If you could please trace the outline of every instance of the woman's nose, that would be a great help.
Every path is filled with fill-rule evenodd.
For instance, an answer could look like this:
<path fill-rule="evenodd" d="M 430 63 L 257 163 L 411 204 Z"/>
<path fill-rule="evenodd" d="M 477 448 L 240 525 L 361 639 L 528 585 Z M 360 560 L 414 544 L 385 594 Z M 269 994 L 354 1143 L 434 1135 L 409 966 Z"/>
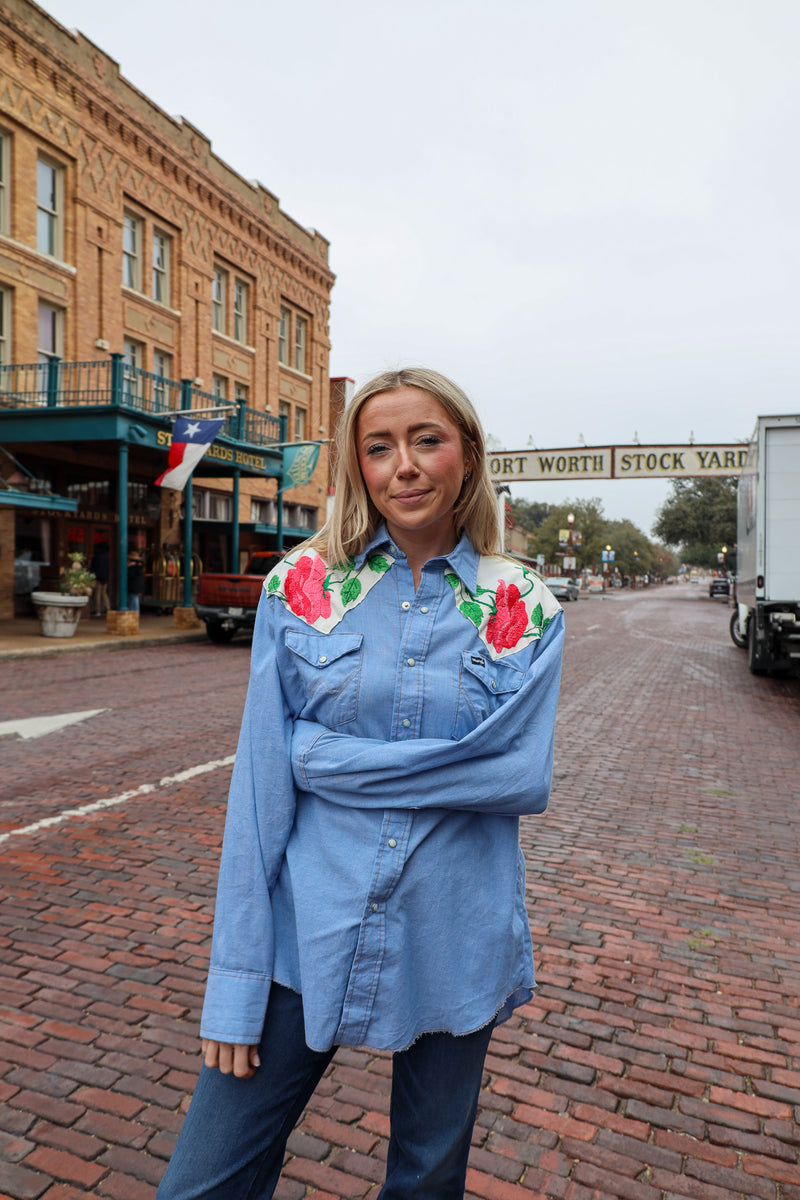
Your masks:
<path fill-rule="evenodd" d="M 402 475 L 416 474 L 418 470 L 412 454 L 408 448 L 400 446 L 398 452 L 397 474 Z"/>

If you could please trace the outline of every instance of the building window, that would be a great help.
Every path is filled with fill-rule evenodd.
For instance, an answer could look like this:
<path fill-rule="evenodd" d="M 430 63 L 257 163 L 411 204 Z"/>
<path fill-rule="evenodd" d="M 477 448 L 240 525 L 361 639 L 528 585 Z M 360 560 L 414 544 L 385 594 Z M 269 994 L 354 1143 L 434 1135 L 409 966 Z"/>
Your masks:
<path fill-rule="evenodd" d="M 231 522 L 233 513 L 232 496 L 228 494 L 209 491 L 201 488 L 193 488 L 192 503 L 193 517 L 197 519 Z"/>
<path fill-rule="evenodd" d="M 291 405 L 287 401 L 279 400 L 279 417 L 285 417 L 286 421 L 285 426 L 287 439 L 291 436 L 290 429 Z"/>
<path fill-rule="evenodd" d="M 167 383 L 171 380 L 172 370 L 172 360 L 170 356 L 160 351 L 155 351 L 153 356 L 154 398 L 159 407 L 169 407 L 169 390 Z"/>
<path fill-rule="evenodd" d="M 286 308 L 282 307 L 280 311 L 279 336 L 279 350 L 278 355 L 280 364 L 289 365 L 289 335 L 291 319 L 291 312 Z"/>
<path fill-rule="evenodd" d="M 309 317 L 286 302 L 281 305 L 280 312 L 278 358 L 282 365 L 289 366 L 306 375 L 308 370 L 308 357 Z"/>
<path fill-rule="evenodd" d="M 212 393 L 216 400 L 224 402 L 227 398 L 227 378 L 214 374 L 212 380 Z"/>
<path fill-rule="evenodd" d="M 46 363 L 56 357 L 60 357 L 62 352 L 63 330 L 63 314 L 61 310 L 55 309 L 48 305 L 40 303 L 38 307 L 38 363 Z"/>
<path fill-rule="evenodd" d="M 11 295 L 6 289 L 0 289 L 0 365 L 8 364 L 11 360 L 10 341 L 10 317 Z"/>
<path fill-rule="evenodd" d="M 249 392 L 248 388 L 246 385 L 236 382 L 234 386 L 234 399 L 239 403 L 247 403 Z"/>
<path fill-rule="evenodd" d="M 125 338 L 123 344 L 123 390 L 129 396 L 139 396 L 143 380 L 139 373 L 143 364 L 143 347 L 141 343 Z"/>
<path fill-rule="evenodd" d="M 151 294 L 153 300 L 165 305 L 170 303 L 170 238 L 164 233 L 156 229 L 153 233 Z"/>
<path fill-rule="evenodd" d="M 295 322 L 295 342 L 294 365 L 297 370 L 305 373 L 306 369 L 306 352 L 307 322 L 305 318 L 296 315 Z"/>
<path fill-rule="evenodd" d="M 9 191 L 10 169 L 10 136 L 0 129 L 0 233 L 8 234 L 10 230 L 10 200 Z"/>
<path fill-rule="evenodd" d="M 225 334 L 226 332 L 227 272 L 215 266 L 212 287 L 212 327 L 214 331 Z"/>
<path fill-rule="evenodd" d="M 142 365 L 143 351 L 142 344 L 130 339 L 125 339 L 123 345 L 123 360 L 125 365 L 129 368 L 141 369 Z"/>
<path fill-rule="evenodd" d="M 277 504 L 275 499 L 267 500 L 251 500 L 251 513 L 250 520 L 254 523 L 275 526 L 277 518 Z"/>
<path fill-rule="evenodd" d="M 243 343 L 247 343 L 247 314 L 248 284 L 236 278 L 234 285 L 234 320 L 233 335 L 235 340 Z"/>
<path fill-rule="evenodd" d="M 142 219 L 132 213 L 126 212 L 124 216 L 123 237 L 123 285 L 141 292 L 141 278 Z"/>
<path fill-rule="evenodd" d="M 55 257 L 61 257 L 62 249 L 63 170 L 45 158 L 39 157 L 37 164 L 37 249 L 43 253 Z"/>
<path fill-rule="evenodd" d="M 306 436 L 306 410 L 299 406 L 295 406 L 295 441 L 303 441 Z"/>

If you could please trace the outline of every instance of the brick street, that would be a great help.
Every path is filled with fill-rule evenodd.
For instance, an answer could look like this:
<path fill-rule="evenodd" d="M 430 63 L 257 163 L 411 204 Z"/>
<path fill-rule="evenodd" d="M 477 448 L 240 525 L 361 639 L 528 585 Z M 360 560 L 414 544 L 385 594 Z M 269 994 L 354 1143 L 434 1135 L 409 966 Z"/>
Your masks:
<path fill-rule="evenodd" d="M 695 586 L 588 597 L 566 606 L 567 637 L 552 800 L 546 816 L 522 821 L 539 992 L 493 1035 L 466 1187 L 471 1200 L 800 1200 L 800 850 L 796 817 L 800 791 L 800 680 L 754 677 L 726 632 L 730 610 Z M 90 709 L 106 710 L 88 720 L 36 739 L 0 737 L 0 1188 L 2 1198 L 151 1200 L 175 1140 L 199 1065 L 197 1030 L 209 944 L 225 798 L 247 678 L 247 643 L 223 647 L 193 643 L 0 662 L 0 721 Z M 390 1061 L 385 1055 L 340 1051 L 293 1137 L 277 1200 L 372 1200 L 378 1194 L 387 1137 Z"/>

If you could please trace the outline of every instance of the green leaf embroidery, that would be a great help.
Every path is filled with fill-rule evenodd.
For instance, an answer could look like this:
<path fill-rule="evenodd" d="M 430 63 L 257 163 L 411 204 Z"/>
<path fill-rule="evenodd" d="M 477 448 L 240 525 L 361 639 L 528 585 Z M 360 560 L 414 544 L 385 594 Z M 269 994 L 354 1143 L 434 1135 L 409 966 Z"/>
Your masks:
<path fill-rule="evenodd" d="M 445 573 L 445 579 L 454 591 L 458 588 L 459 584 L 459 579 L 455 574 Z"/>
<path fill-rule="evenodd" d="M 541 626 L 543 618 L 543 611 L 541 603 L 537 603 L 532 611 L 530 621 L 535 626 Z"/>
<path fill-rule="evenodd" d="M 383 573 L 388 570 L 390 565 L 386 558 L 380 555 L 375 555 L 368 560 L 369 569 L 377 573 Z"/>
<path fill-rule="evenodd" d="M 273 593 L 279 588 L 280 584 L 280 579 L 278 575 L 273 575 L 268 582 L 268 593 Z"/>
<path fill-rule="evenodd" d="M 495 595 L 495 593 L 492 589 L 488 589 L 481 586 L 477 584 L 476 593 L 478 595 L 484 594 Z"/>
<path fill-rule="evenodd" d="M 361 592 L 361 584 L 357 578 L 346 581 L 342 586 L 341 594 L 342 604 L 347 605 L 356 601 Z"/>
<path fill-rule="evenodd" d="M 465 602 L 459 605 L 459 610 L 478 628 L 480 627 L 483 615 L 483 610 L 479 604 L 472 602 Z"/>

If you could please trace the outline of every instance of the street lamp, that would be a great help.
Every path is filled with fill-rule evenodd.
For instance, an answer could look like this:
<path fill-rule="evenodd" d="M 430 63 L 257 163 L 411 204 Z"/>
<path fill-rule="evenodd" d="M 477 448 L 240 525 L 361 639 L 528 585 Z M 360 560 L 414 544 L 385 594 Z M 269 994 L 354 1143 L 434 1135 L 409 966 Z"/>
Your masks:
<path fill-rule="evenodd" d="M 570 563 L 570 567 L 567 573 L 568 577 L 571 577 L 570 572 L 574 571 L 573 554 L 573 526 L 575 518 L 573 513 L 571 512 L 567 515 L 568 529 L 568 552 Z"/>
<path fill-rule="evenodd" d="M 638 572 L 638 551 L 634 549 L 633 553 L 634 561 L 633 567 L 634 567 L 633 571 L 632 590 L 635 590 L 636 584 L 636 579 Z"/>
<path fill-rule="evenodd" d="M 610 567 L 612 551 L 611 545 L 607 543 L 606 548 L 606 588 L 610 590 L 611 584 Z"/>

